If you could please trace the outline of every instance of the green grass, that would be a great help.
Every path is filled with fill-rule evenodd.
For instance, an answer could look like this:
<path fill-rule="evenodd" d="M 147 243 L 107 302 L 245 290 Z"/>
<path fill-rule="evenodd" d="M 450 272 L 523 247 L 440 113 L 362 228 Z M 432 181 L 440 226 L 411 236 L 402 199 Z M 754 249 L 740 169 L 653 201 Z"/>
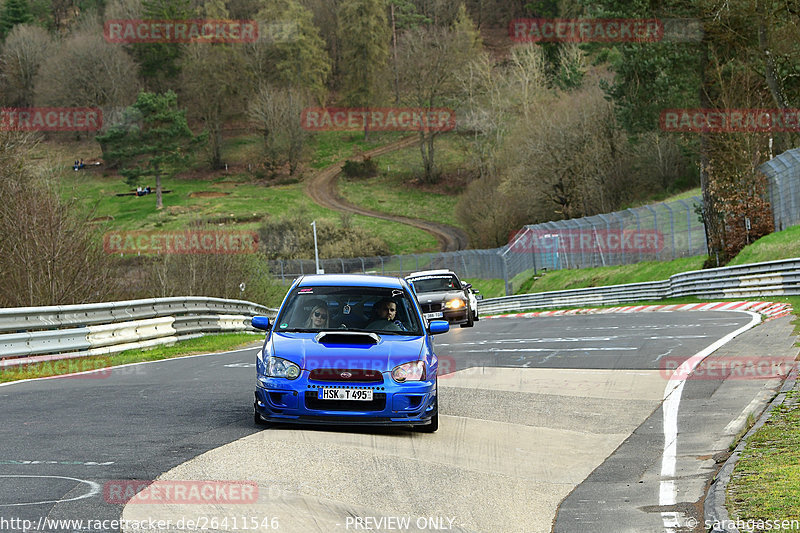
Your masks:
<path fill-rule="evenodd" d="M 155 210 L 155 194 L 141 197 L 115 195 L 131 191 L 120 176 L 97 169 L 74 172 L 71 166 L 75 158 L 93 159 L 102 156 L 99 147 L 93 140 L 75 141 L 62 141 L 39 145 L 35 156 L 37 164 L 53 168 L 64 197 L 75 198 L 87 209 L 91 210 L 101 232 L 122 231 L 166 231 L 183 230 L 199 223 L 211 223 L 225 230 L 255 230 L 265 218 L 281 218 L 300 212 L 306 213 L 309 220 L 325 220 L 338 225 L 342 219 L 338 212 L 317 206 L 305 195 L 303 182 L 270 186 L 259 183 L 247 172 L 222 170 L 196 179 L 178 177 L 163 180 L 162 188 L 173 191 L 163 195 L 164 210 Z M 438 241 L 425 231 L 388 221 L 355 215 L 350 223 L 361 228 L 385 241 L 391 254 L 404 254 L 438 250 Z M 403 136 L 395 132 L 371 134 L 369 143 L 364 142 L 362 134 L 346 132 L 329 132 L 316 135 L 312 143 L 313 157 L 312 166 L 323 166 L 352 155 L 356 151 L 384 145 Z M 261 140 L 258 135 L 252 134 L 224 139 L 222 160 L 240 164 L 258 160 Z"/>
<path fill-rule="evenodd" d="M 315 169 L 324 168 L 338 161 L 353 157 L 360 153 L 398 140 L 407 134 L 400 132 L 374 132 L 370 133 L 368 142 L 364 140 L 363 132 L 322 132 L 314 135 L 310 144 L 312 153 L 310 166 Z"/>
<path fill-rule="evenodd" d="M 461 225 L 456 216 L 456 207 L 458 196 L 462 189 L 460 185 L 448 185 L 452 178 L 447 178 L 444 183 L 430 187 L 420 186 L 417 179 L 422 173 L 421 156 L 417 145 L 374 158 L 380 174 L 370 179 L 349 179 L 342 176 L 339 181 L 339 193 L 351 203 L 376 211 L 389 214 L 423 219 L 459 227 Z M 436 162 L 445 174 L 455 174 L 457 178 L 464 160 L 463 144 L 460 138 L 452 135 L 441 135 L 436 142 Z"/>
<path fill-rule="evenodd" d="M 679 200 L 686 200 L 696 196 L 701 196 L 702 194 L 700 187 L 696 187 L 688 190 L 676 193 L 664 192 L 652 196 L 643 201 L 634 204 L 623 206 L 622 209 L 630 207 L 639 207 L 656 203 L 667 203 Z"/>
<path fill-rule="evenodd" d="M 227 333 L 210 335 L 178 342 L 172 346 L 161 346 L 150 349 L 141 349 L 131 350 L 105 356 L 94 356 L 40 363 L 15 367 L 6 367 L 0 371 L 0 382 L 5 382 L 44 377 L 104 368 L 138 362 L 159 360 L 195 354 L 223 352 L 258 342 L 262 337 L 258 335 L 242 333 Z M 100 373 L 99 378 L 106 374 Z"/>
<path fill-rule="evenodd" d="M 491 298 L 505 296 L 505 284 L 503 279 L 488 279 L 467 278 L 461 280 L 472 284 L 474 289 L 479 290 L 481 294 L 484 298 Z"/>
<path fill-rule="evenodd" d="M 387 174 L 383 172 L 376 177 L 364 180 L 339 180 L 339 191 L 342 196 L 352 203 L 378 212 L 428 220 L 454 226 L 461 226 L 456 217 L 456 205 L 458 201 L 457 196 L 426 192 L 408 186 L 407 181 L 403 179 L 397 174 Z"/>
<path fill-rule="evenodd" d="M 209 180 L 170 179 L 165 181 L 164 188 L 174 191 L 163 196 L 164 210 L 156 211 L 154 195 L 140 197 L 132 196 L 117 197 L 114 193 L 126 191 L 127 187 L 118 176 L 106 177 L 98 173 L 76 173 L 70 170 L 62 173 L 61 180 L 64 195 L 77 198 L 88 208 L 94 208 L 94 217 L 99 218 L 98 227 L 103 231 L 179 230 L 189 228 L 193 224 L 210 221 L 226 230 L 255 230 L 263 219 L 284 217 L 301 211 L 306 213 L 310 224 L 312 220 L 327 220 L 334 224 L 340 223 L 341 218 L 338 212 L 321 207 L 310 201 L 304 192 L 302 183 L 268 187 L 248 182 L 245 174 L 233 174 Z M 392 254 L 412 253 L 437 249 L 438 241 L 425 231 L 388 221 L 356 215 L 352 219 L 353 225 L 364 229 L 384 240 L 388 245 Z M 219 195 L 215 197 L 202 196 L 209 193 Z"/>
<path fill-rule="evenodd" d="M 727 506 L 732 519 L 753 520 L 800 520 L 800 430 L 800 392 L 792 391 L 787 394 L 786 401 L 774 409 L 769 420 L 749 438 L 736 466 L 727 489 Z"/>
<path fill-rule="evenodd" d="M 612 285 L 641 282 L 667 280 L 671 275 L 683 272 L 701 269 L 705 257 L 692 257 L 663 262 L 646 262 L 628 265 L 612 266 L 571 270 L 567 269 L 547 272 L 535 280 L 531 277 L 522 282 L 517 290 L 517 284 L 513 285 L 515 294 L 519 294 Z"/>
<path fill-rule="evenodd" d="M 784 230 L 767 235 L 759 239 L 755 242 L 745 247 L 728 265 L 735 265 L 768 261 L 798 257 L 800 257 L 800 226 L 794 226 Z"/>

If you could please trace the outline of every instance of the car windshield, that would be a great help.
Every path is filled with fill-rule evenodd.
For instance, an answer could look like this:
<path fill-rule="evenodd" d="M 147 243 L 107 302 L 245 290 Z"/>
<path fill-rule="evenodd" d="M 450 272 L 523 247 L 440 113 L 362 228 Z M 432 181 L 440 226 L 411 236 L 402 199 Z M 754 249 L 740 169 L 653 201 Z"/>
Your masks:
<path fill-rule="evenodd" d="M 445 275 L 440 276 L 429 276 L 417 278 L 411 280 L 415 288 L 416 292 L 420 293 L 446 291 L 451 290 L 460 290 L 461 288 L 458 279 L 453 276 Z"/>
<path fill-rule="evenodd" d="M 328 330 L 344 330 L 367 331 L 385 334 L 410 335 L 422 335 L 422 330 L 414 304 L 406 291 L 397 288 L 316 286 L 294 288 L 276 320 L 277 331 L 288 332 L 314 332 Z"/>

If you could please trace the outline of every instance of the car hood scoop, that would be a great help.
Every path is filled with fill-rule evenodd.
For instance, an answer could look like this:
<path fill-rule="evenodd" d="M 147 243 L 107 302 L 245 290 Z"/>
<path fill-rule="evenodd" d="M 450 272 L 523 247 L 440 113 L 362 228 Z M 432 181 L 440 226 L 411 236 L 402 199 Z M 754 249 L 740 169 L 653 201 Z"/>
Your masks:
<path fill-rule="evenodd" d="M 425 338 L 394 335 L 382 337 L 373 332 L 323 331 L 315 334 L 286 332 L 276 334 L 271 337 L 268 353 L 275 356 L 291 360 L 305 369 L 312 370 L 322 368 L 351 369 L 365 369 L 388 371 L 400 364 L 420 359 L 423 355 L 425 346 Z"/>
<path fill-rule="evenodd" d="M 379 343 L 381 338 L 377 333 L 363 332 L 329 331 L 322 331 L 314 339 L 319 343 L 327 345 L 343 344 L 350 345 L 375 345 Z"/>

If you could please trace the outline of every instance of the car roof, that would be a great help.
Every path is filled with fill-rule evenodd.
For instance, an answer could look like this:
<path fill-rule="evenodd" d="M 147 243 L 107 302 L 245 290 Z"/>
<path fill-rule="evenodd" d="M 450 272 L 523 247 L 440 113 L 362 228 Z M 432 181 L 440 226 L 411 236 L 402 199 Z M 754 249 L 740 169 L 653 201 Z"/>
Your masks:
<path fill-rule="evenodd" d="M 387 276 L 383 276 L 360 274 L 322 274 L 320 275 L 307 275 L 298 279 L 297 284 L 298 287 L 316 286 L 342 286 L 340 287 L 355 286 L 406 289 L 407 286 L 402 278 Z"/>
<path fill-rule="evenodd" d="M 419 277 L 435 275 L 452 275 L 458 277 L 453 271 L 446 269 L 440 269 L 436 270 L 431 270 L 414 272 L 409 274 L 406 279 L 414 277 Z"/>

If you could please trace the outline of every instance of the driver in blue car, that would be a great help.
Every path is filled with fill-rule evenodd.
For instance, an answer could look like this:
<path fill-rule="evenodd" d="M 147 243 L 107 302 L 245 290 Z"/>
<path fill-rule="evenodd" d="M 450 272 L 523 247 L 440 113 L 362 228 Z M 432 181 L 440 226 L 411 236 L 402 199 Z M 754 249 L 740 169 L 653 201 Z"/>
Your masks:
<path fill-rule="evenodd" d="M 368 324 L 367 329 L 373 329 L 391 331 L 405 331 L 407 330 L 402 321 L 397 319 L 397 305 L 395 301 L 387 298 L 377 302 L 374 307 L 374 312 L 375 320 Z"/>

